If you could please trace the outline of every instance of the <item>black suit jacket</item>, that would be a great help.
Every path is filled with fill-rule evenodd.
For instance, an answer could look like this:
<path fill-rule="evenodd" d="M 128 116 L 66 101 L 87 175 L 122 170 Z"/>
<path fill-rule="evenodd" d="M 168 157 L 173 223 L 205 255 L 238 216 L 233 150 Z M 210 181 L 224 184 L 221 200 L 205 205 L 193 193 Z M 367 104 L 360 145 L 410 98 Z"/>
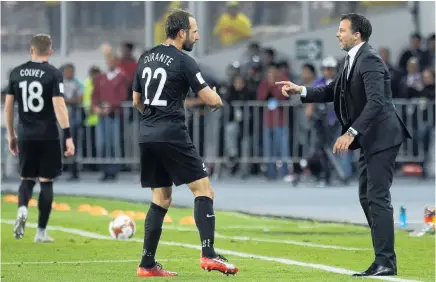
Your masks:
<path fill-rule="evenodd" d="M 307 92 L 305 98 L 301 98 L 303 103 L 317 103 L 334 102 L 334 107 L 336 115 L 341 123 L 343 134 L 350 126 L 359 133 L 350 147 L 351 150 L 362 148 L 366 154 L 372 154 L 400 144 L 407 138 L 411 138 L 410 134 L 398 114 L 392 101 L 391 79 L 388 67 L 369 44 L 365 43 L 359 49 L 354 59 L 347 82 L 345 97 L 348 113 L 350 120 L 350 124 L 343 124 L 340 116 L 340 100 L 342 67 L 334 80 L 329 85 L 320 87 L 307 87 Z"/>

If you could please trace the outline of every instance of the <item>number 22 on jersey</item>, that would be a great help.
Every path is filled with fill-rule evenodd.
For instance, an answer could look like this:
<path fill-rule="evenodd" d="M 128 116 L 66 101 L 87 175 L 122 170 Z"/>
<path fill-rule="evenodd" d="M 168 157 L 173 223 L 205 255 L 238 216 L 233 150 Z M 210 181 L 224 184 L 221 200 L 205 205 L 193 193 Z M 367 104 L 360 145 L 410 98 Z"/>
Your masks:
<path fill-rule="evenodd" d="M 167 100 L 160 100 L 160 97 L 162 93 L 167 77 L 167 74 L 164 68 L 157 68 L 153 73 L 150 67 L 145 67 L 142 73 L 142 78 L 146 79 L 144 90 L 145 99 L 144 104 L 155 106 L 167 106 Z M 150 83 L 152 78 L 157 80 L 160 74 L 160 79 L 159 84 L 151 104 L 150 105 L 150 101 L 148 98 L 148 87 Z"/>
<path fill-rule="evenodd" d="M 23 111 L 25 112 L 29 112 L 29 110 L 32 112 L 38 113 L 39 112 L 43 109 L 44 105 L 44 101 L 42 97 L 43 92 L 43 88 L 42 84 L 38 81 L 33 81 L 28 84 L 28 82 L 26 81 L 21 81 L 19 84 L 19 88 L 21 89 L 23 105 Z M 35 99 L 37 103 L 35 104 Z"/>

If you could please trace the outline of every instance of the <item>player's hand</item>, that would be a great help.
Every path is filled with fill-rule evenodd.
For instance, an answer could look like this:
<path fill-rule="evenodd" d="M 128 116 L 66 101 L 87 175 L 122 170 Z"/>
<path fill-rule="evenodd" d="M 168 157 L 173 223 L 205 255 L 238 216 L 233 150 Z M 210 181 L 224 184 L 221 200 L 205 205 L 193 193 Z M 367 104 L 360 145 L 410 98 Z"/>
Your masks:
<path fill-rule="evenodd" d="M 219 109 L 223 107 L 224 105 L 221 99 L 220 100 L 220 104 L 215 105 L 211 106 L 208 107 L 210 107 L 212 112 L 214 112 Z M 216 87 L 215 85 L 212 89 L 218 96 L 219 94 L 217 92 Z"/>
<path fill-rule="evenodd" d="M 72 138 L 68 138 L 67 140 L 66 138 L 66 149 L 64 153 L 65 158 L 66 157 L 69 157 L 74 156 L 75 152 L 75 145 L 74 147 L 73 139 Z"/>
<path fill-rule="evenodd" d="M 9 149 L 11 153 L 15 156 L 17 156 L 19 152 L 18 149 L 18 144 L 16 136 L 12 136 L 14 137 L 10 137 L 8 141 L 9 145 Z"/>
<path fill-rule="evenodd" d="M 337 140 L 333 147 L 333 153 L 335 153 L 342 154 L 347 152 L 354 139 L 355 138 L 347 134 L 343 134 L 345 135 L 340 136 Z"/>
<path fill-rule="evenodd" d="M 281 91 L 282 91 L 282 95 L 286 97 L 289 97 L 289 94 L 299 94 L 302 92 L 303 88 L 304 87 L 295 84 L 289 81 L 282 81 L 278 82 L 275 82 L 276 85 L 282 86 Z"/>

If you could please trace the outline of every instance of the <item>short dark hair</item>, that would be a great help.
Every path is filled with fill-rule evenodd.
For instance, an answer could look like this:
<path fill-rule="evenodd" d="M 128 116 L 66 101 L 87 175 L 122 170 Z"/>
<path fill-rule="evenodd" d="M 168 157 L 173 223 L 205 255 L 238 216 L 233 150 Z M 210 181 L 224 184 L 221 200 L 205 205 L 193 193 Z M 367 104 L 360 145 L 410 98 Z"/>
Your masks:
<path fill-rule="evenodd" d="M 45 55 L 49 55 L 49 52 L 52 45 L 52 41 L 50 36 L 46 34 L 38 34 L 32 38 L 30 44 L 36 51 L 37 55 L 43 56 Z"/>
<path fill-rule="evenodd" d="M 422 38 L 421 34 L 417 32 L 416 32 L 412 34 L 411 34 L 410 38 L 412 39 L 416 39 L 421 40 Z"/>
<path fill-rule="evenodd" d="M 180 30 L 189 30 L 190 28 L 189 18 L 194 16 L 192 14 L 185 10 L 177 8 L 177 9 L 172 10 L 166 21 L 165 29 L 167 38 L 176 39 L 177 35 Z"/>
<path fill-rule="evenodd" d="M 306 68 L 311 72 L 312 72 L 315 77 L 316 75 L 316 70 L 313 64 L 309 63 L 304 63 L 302 66 L 302 68 Z"/>
<path fill-rule="evenodd" d="M 129 42 L 125 42 L 121 45 L 126 48 L 130 51 L 133 51 L 134 47 L 135 47 L 133 43 Z"/>
<path fill-rule="evenodd" d="M 64 65 L 63 64 L 63 69 L 68 68 L 74 71 L 75 71 L 75 67 L 72 63 L 68 63 Z"/>
<path fill-rule="evenodd" d="M 351 23 L 351 28 L 353 32 L 359 32 L 361 35 L 361 39 L 366 42 L 370 40 L 369 39 L 372 33 L 372 26 L 370 22 L 367 18 L 362 15 L 355 13 L 349 13 L 341 16 L 341 21 L 345 20 L 349 20 Z"/>
<path fill-rule="evenodd" d="M 272 57 L 274 58 L 275 56 L 275 51 L 271 48 L 265 48 L 264 51 L 266 53 Z"/>

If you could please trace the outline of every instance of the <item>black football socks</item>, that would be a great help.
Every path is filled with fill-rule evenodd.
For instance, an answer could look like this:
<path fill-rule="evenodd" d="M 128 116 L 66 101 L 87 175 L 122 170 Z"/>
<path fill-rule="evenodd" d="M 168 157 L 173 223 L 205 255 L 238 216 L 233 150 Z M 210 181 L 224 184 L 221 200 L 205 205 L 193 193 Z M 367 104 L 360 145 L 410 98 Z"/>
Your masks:
<path fill-rule="evenodd" d="M 154 203 L 151 203 L 150 207 L 145 220 L 145 234 L 143 248 L 143 252 L 141 261 L 140 266 L 146 268 L 151 268 L 156 264 L 155 259 L 155 255 L 160 238 L 162 231 L 162 227 L 165 216 L 168 210 Z"/>
<path fill-rule="evenodd" d="M 38 207 L 39 211 L 38 228 L 41 229 L 45 229 L 47 225 L 51 211 L 52 207 L 53 197 L 53 182 L 42 182 L 40 183 L 41 189 L 39 196 Z"/>
<path fill-rule="evenodd" d="M 213 201 L 211 198 L 204 196 L 200 196 L 195 198 L 194 214 L 195 221 L 199 232 L 202 245 L 202 255 L 205 257 L 212 258 L 217 257 L 213 246 L 214 244 L 215 222 L 215 216 L 213 208 Z"/>
<path fill-rule="evenodd" d="M 26 179 L 25 179 L 21 181 L 18 192 L 19 192 L 18 199 L 18 207 L 25 206 L 27 209 L 29 201 L 32 197 L 33 191 L 33 189 L 35 185 L 35 181 Z"/>

